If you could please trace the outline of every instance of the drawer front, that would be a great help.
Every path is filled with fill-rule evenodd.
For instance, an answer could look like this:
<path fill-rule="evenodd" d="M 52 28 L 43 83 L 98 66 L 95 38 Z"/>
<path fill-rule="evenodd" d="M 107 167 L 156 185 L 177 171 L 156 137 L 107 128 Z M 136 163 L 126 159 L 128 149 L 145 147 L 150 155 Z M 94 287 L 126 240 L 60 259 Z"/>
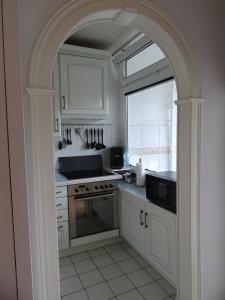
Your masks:
<path fill-rule="evenodd" d="M 59 186 L 61 187 L 57 187 L 56 186 L 55 191 L 56 198 L 61 197 L 66 197 L 67 195 L 67 186 Z"/>
<path fill-rule="evenodd" d="M 58 239 L 58 246 L 59 250 L 60 250 L 64 249 L 69 248 L 69 235 L 68 226 L 68 222 L 63 222 L 58 224 L 57 223 Z"/>
<path fill-rule="evenodd" d="M 67 197 L 63 197 L 65 198 L 56 198 L 56 208 L 57 212 L 59 210 L 67 209 L 68 207 L 68 202 Z"/>
<path fill-rule="evenodd" d="M 57 213 L 57 223 L 64 222 L 64 221 L 68 221 L 68 209 L 63 209 L 65 210 L 58 210 Z"/>

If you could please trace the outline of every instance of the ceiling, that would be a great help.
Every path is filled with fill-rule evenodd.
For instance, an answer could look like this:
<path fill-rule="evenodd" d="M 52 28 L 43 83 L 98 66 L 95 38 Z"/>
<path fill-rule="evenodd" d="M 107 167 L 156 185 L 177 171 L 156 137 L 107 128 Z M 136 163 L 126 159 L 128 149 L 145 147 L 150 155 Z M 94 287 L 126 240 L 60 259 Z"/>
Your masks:
<path fill-rule="evenodd" d="M 137 30 L 128 26 L 122 26 L 118 24 L 111 22 L 101 22 L 97 23 L 91 24 L 79 30 L 74 33 L 67 39 L 65 43 L 80 46 L 110 51 L 112 54 L 136 37 L 141 32 Z"/>

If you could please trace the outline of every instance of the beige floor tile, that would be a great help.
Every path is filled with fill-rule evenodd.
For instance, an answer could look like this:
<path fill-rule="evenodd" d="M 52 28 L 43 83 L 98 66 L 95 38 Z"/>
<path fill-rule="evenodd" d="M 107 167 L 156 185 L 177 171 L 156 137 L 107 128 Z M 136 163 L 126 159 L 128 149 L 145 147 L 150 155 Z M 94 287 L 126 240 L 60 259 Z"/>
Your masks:
<path fill-rule="evenodd" d="M 100 268 L 100 271 L 105 279 L 106 280 L 108 281 L 109 280 L 123 275 L 123 273 L 120 268 L 119 268 L 117 264 L 113 264 Z"/>
<path fill-rule="evenodd" d="M 143 269 L 142 269 L 135 272 L 131 273 L 127 275 L 130 280 L 135 286 L 136 287 L 140 287 L 145 285 L 154 281 L 154 279 Z"/>
<path fill-rule="evenodd" d="M 107 300 L 113 298 L 113 296 L 114 296 L 112 292 L 108 286 L 104 281 L 103 283 L 96 285 L 92 287 L 88 288 L 87 289 L 86 291 L 90 299 L 91 300 Z"/>
<path fill-rule="evenodd" d="M 162 300 L 164 299 L 168 296 L 164 290 L 155 282 L 154 282 L 152 283 L 151 283 L 138 289 L 142 295 L 143 295 L 146 300 Z"/>
<path fill-rule="evenodd" d="M 129 259 L 118 263 L 119 267 L 121 268 L 123 272 L 127 274 L 138 270 L 141 269 L 140 265 L 133 259 Z"/>
<path fill-rule="evenodd" d="M 127 292 L 133 289 L 134 289 L 134 285 L 130 282 L 126 276 L 122 276 L 108 281 L 108 285 L 109 285 L 113 292 L 116 296 Z"/>
<path fill-rule="evenodd" d="M 104 279 L 99 271 L 97 269 L 86 273 L 84 273 L 79 276 L 85 288 L 95 285 L 104 281 Z"/>

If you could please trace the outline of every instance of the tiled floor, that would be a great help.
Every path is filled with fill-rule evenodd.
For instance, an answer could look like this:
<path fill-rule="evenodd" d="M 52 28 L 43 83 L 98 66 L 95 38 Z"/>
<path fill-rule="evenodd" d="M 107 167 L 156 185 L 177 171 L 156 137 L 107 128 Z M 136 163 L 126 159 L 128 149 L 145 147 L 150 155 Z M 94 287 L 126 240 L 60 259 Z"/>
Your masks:
<path fill-rule="evenodd" d="M 65 258 L 60 259 L 61 297 L 62 300 L 148 300 L 175 300 L 176 290 L 155 270 L 132 248 L 125 242 L 120 242 L 104 247 L 70 256 Z"/>

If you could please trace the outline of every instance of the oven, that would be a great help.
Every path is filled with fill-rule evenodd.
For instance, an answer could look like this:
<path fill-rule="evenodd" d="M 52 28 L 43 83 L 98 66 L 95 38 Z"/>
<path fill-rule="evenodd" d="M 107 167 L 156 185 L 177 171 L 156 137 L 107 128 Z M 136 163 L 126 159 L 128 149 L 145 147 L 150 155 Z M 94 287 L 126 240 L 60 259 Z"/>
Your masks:
<path fill-rule="evenodd" d="M 69 206 L 69 233 L 70 239 L 72 239 L 86 236 L 112 230 L 119 228 L 119 209 L 118 188 L 110 181 L 104 181 L 100 182 L 95 182 L 83 184 L 77 184 L 68 186 Z"/>

